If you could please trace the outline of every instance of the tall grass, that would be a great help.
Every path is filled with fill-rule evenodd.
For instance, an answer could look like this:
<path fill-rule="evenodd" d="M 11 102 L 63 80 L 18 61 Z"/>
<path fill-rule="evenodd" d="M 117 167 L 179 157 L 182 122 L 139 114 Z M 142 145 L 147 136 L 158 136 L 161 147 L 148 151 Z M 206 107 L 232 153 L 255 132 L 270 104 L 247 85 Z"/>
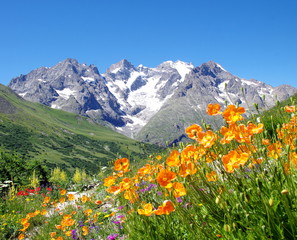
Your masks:
<path fill-rule="evenodd" d="M 297 136 L 297 107 L 288 105 L 281 113 L 289 120 L 275 128 L 273 137 L 268 133 L 264 124 L 260 122 L 243 122 L 244 108 L 230 105 L 222 112 L 219 105 L 210 105 L 207 110 L 208 114 L 217 118 L 222 117 L 226 123 L 217 132 L 213 131 L 210 126 L 203 127 L 196 124 L 189 126 L 185 131 L 189 138 L 194 140 L 192 144 L 182 144 L 166 153 L 152 155 L 143 166 L 137 167 L 131 164 L 128 158 L 121 158 L 116 160 L 109 176 L 105 176 L 101 187 L 91 192 L 76 195 L 60 188 L 52 198 L 49 194 L 36 196 L 29 213 L 25 212 L 18 219 L 18 224 L 7 236 L 15 236 L 19 238 L 60 240 L 65 239 L 146 239 L 150 240 L 161 239 L 229 239 L 297 239 L 297 204 L 296 200 Z M 6 204 L 10 204 L 12 214 L 14 199 L 7 199 Z M 46 210 L 47 214 L 41 215 L 42 211 Z M 27 196 L 16 196 L 15 199 Z"/>
<path fill-rule="evenodd" d="M 127 213 L 124 228 L 130 239 L 199 239 L 214 239 L 218 238 L 231 239 L 297 239 L 296 179 L 297 155 L 296 151 L 297 135 L 297 125 L 296 108 L 292 106 L 285 109 L 291 115 L 291 119 L 277 129 L 277 135 L 270 139 L 262 123 L 255 123 L 240 124 L 243 119 L 242 115 L 245 111 L 243 107 L 228 106 L 224 112 L 220 112 L 220 105 L 208 105 L 208 115 L 222 115 L 226 123 L 218 133 L 195 124 L 187 128 L 186 132 L 196 143 L 175 149 L 167 156 L 158 156 L 156 161 L 150 161 L 140 169 L 130 171 L 128 159 L 116 160 L 113 175 L 105 179 L 105 185 L 108 192 L 113 193 L 120 202 L 126 206 Z"/>

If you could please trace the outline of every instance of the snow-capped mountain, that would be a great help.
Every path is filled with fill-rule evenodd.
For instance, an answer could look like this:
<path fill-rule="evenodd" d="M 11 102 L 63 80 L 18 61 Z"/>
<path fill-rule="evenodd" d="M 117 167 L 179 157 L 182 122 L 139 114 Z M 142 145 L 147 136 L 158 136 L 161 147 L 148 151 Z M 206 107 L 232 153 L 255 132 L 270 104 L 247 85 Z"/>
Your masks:
<path fill-rule="evenodd" d="M 123 127 L 117 129 L 120 130 L 127 134 L 138 132 L 149 120 L 152 116 L 156 114 L 166 101 L 173 95 L 180 83 L 184 81 L 185 77 L 195 67 L 191 64 L 179 61 L 175 62 L 169 61 L 163 63 L 155 68 L 148 68 L 141 65 L 136 68 L 132 65 L 127 60 L 123 60 L 118 63 L 111 66 L 103 76 L 106 79 L 108 88 L 118 100 L 122 110 L 126 113 L 125 119 L 128 123 Z"/>
<path fill-rule="evenodd" d="M 231 74 L 220 65 L 211 61 L 194 68 L 192 64 L 179 61 L 167 61 L 154 68 L 149 68 L 142 65 L 136 67 L 126 60 L 121 61 L 110 66 L 104 74 L 100 74 L 97 68 L 93 65 L 88 66 L 80 63 L 73 59 L 67 59 L 50 68 L 41 67 L 27 74 L 11 80 L 9 87 L 25 99 L 32 101 L 39 102 L 52 107 L 84 115 L 105 123 L 128 136 L 142 140 L 160 144 L 166 140 L 173 142 L 181 139 L 185 127 L 202 118 L 206 119 L 205 110 L 208 103 L 238 103 L 248 108 L 257 103 L 260 107 L 272 107 L 277 100 L 281 101 L 296 93 L 297 89 L 287 85 L 283 85 L 276 88 L 256 80 L 245 80 Z M 160 138 L 160 134 L 165 135 Z"/>
<path fill-rule="evenodd" d="M 80 64 L 74 59 L 67 59 L 50 68 L 41 67 L 33 71 L 26 75 L 22 75 L 11 80 L 9 87 L 25 99 L 30 101 L 42 103 L 53 108 L 59 109 L 91 117 L 98 120 L 102 120 L 110 123 L 115 126 L 124 126 L 125 124 L 122 117 L 125 113 L 120 110 L 120 106 L 115 96 L 111 93 L 106 85 L 105 79 L 100 75 L 98 69 L 93 65 L 88 66 L 84 64 Z"/>

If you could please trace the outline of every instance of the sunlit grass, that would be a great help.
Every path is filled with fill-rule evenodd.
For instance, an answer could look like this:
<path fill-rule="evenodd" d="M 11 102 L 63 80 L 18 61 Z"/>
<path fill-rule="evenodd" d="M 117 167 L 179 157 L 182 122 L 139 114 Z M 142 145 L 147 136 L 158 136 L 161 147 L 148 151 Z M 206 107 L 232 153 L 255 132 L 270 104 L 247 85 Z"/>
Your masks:
<path fill-rule="evenodd" d="M 163 153 L 152 155 L 143 166 L 137 167 L 126 158 L 121 158 L 116 160 L 109 176 L 104 176 L 101 186 L 90 191 L 74 194 L 63 188 L 56 188 L 52 191 L 44 190 L 43 194 L 37 194 L 31 190 L 31 195 L 11 193 L 9 198 L 2 202 L 7 212 L 2 212 L 1 225 L 3 240 L 13 236 L 18 238 L 62 240 L 67 239 L 198 239 L 297 239 L 296 171 L 297 165 L 297 119 L 295 106 L 289 106 L 282 110 L 282 114 L 287 115 L 289 120 L 278 127 L 272 137 L 265 129 L 265 123 L 251 121 L 243 123 L 245 109 L 231 105 L 221 112 L 219 105 L 209 105 L 207 111 L 209 115 L 217 115 L 225 120 L 225 125 L 217 131 L 213 131 L 211 126 L 201 126 L 194 124 L 185 129 L 186 134 L 193 140 L 193 144 L 181 144 L 176 148 L 168 150 L 168 154 Z"/>

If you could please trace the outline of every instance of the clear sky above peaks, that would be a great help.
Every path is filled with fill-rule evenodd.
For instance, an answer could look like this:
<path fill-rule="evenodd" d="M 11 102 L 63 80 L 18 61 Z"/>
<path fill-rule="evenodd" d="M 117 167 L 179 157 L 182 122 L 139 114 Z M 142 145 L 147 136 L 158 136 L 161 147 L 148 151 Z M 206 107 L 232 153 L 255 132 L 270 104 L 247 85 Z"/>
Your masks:
<path fill-rule="evenodd" d="M 6 85 L 13 78 L 42 66 L 50 67 L 67 58 L 76 58 L 80 63 L 95 64 L 103 74 L 109 66 L 125 58 L 136 66 L 140 64 L 150 67 L 154 67 L 167 60 L 190 62 L 197 66 L 210 60 L 217 62 L 234 75 L 248 79 L 253 78 L 274 86 L 288 84 L 297 87 L 297 0 L 240 0 L 152 0 L 148 1 L 120 0 L 109 1 L 93 0 L 53 0 L 49 1 L 39 0 L 12 0 L 0 2 L 0 83 Z"/>

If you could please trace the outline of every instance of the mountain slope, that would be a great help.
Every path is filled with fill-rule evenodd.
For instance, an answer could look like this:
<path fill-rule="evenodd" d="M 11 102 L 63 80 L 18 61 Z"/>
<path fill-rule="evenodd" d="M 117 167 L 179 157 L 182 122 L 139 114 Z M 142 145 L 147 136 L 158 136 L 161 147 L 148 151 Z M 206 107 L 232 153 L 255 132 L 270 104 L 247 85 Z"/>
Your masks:
<path fill-rule="evenodd" d="M 17 152 L 25 158 L 29 160 L 38 160 L 45 161 L 48 166 L 52 168 L 56 166 L 72 171 L 74 167 L 84 168 L 91 172 L 95 173 L 99 170 L 99 166 L 105 165 L 110 161 L 118 157 L 129 157 L 134 160 L 142 158 L 156 149 L 155 146 L 140 143 L 128 138 L 105 127 L 99 125 L 90 119 L 74 114 L 50 108 L 40 104 L 26 101 L 14 93 L 7 87 L 0 85 L 0 142 L 3 147 Z"/>
<path fill-rule="evenodd" d="M 188 126 L 194 123 L 201 124 L 201 120 L 208 124 L 214 125 L 221 125 L 218 117 L 216 124 L 213 117 L 209 117 L 206 113 L 206 108 L 209 103 L 219 103 L 222 107 L 226 104 L 239 104 L 244 107 L 249 111 L 253 111 L 255 102 L 259 107 L 259 109 L 267 109 L 275 105 L 276 100 L 282 101 L 297 92 L 295 88 L 285 85 L 274 88 L 264 83 L 254 80 L 249 80 L 241 79 L 229 73 L 218 64 L 212 62 L 208 62 L 196 68 L 190 73 L 180 85 L 173 95 L 151 119 L 140 131 L 135 138 L 141 141 L 151 142 L 163 145 L 166 140 L 171 144 L 180 141 L 185 137 L 184 133 L 184 129 Z"/>
<path fill-rule="evenodd" d="M 124 113 L 119 109 L 120 107 L 117 103 L 117 101 L 107 88 L 105 81 L 99 73 L 97 68 L 93 65 L 88 66 L 84 64 L 80 64 L 74 59 L 67 59 L 50 68 L 42 67 L 32 71 L 28 74 L 12 79 L 8 86 L 25 99 L 31 101 L 41 103 L 50 107 L 86 116 L 89 116 L 98 121 L 109 123 L 115 126 L 122 126 L 125 124 L 121 117 Z"/>
<path fill-rule="evenodd" d="M 239 104 L 251 110 L 255 103 L 262 109 L 266 109 L 275 105 L 276 100 L 282 101 L 297 92 L 296 88 L 287 85 L 283 85 L 275 88 L 260 81 L 243 79 L 233 75 L 227 71 L 220 65 L 211 61 L 194 68 L 192 64 L 179 61 L 167 61 L 154 68 L 149 68 L 142 65 L 136 67 L 125 59 L 111 66 L 104 74 L 100 74 L 94 65 L 79 64 L 75 59 L 67 59 L 50 68 L 39 68 L 26 75 L 22 75 L 12 80 L 9 85 L 14 91 L 28 100 L 39 102 L 52 107 L 87 116 L 94 120 L 128 136 L 142 141 L 161 144 L 167 141 L 171 143 L 180 141 L 183 137 L 183 129 L 194 121 L 208 120 L 205 110 L 208 103 L 233 104 Z"/>
<path fill-rule="evenodd" d="M 118 63 L 112 65 L 103 76 L 106 80 L 108 86 L 110 90 L 117 99 L 122 109 L 126 114 L 125 118 L 128 123 L 124 126 L 116 129 L 132 137 L 144 126 L 145 126 L 152 116 L 158 112 L 163 105 L 172 95 L 176 90 L 180 83 L 184 81 L 185 77 L 194 67 L 193 65 L 179 61 L 175 62 L 169 61 L 163 63 L 155 68 L 148 68 L 141 65 L 137 67 L 135 67 L 126 60 L 123 60 Z"/>

